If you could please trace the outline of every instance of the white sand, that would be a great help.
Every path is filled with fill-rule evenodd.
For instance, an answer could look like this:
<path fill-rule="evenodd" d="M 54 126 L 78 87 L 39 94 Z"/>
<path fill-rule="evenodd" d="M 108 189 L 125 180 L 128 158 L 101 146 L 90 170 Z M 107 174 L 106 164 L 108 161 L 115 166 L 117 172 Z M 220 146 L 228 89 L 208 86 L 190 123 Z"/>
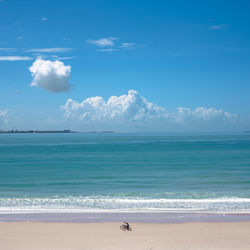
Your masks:
<path fill-rule="evenodd" d="M 239 250 L 243 249 L 250 250 L 250 222 L 232 223 L 192 223 L 170 224 L 132 223 L 133 232 L 124 232 L 119 229 L 120 223 L 51 223 L 29 222 L 2 222 L 0 225 L 0 250 L 15 249 L 103 249 L 117 250 L 122 249 L 130 250 L 145 249 L 150 249 L 154 250 L 159 249 L 186 249 L 194 250 L 198 249 L 221 250 L 230 250 L 232 249 Z"/>

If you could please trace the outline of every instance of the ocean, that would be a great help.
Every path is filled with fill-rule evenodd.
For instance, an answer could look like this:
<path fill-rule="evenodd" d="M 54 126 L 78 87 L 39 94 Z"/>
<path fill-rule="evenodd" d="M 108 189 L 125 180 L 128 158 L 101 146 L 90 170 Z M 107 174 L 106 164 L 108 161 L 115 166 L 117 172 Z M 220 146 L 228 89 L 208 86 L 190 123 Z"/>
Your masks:
<path fill-rule="evenodd" d="M 0 213 L 4 214 L 9 213 L 60 212 L 64 213 L 93 212 L 149 212 L 158 213 L 162 212 L 187 213 L 250 213 L 250 136 L 246 134 L 238 135 L 184 135 L 150 134 L 103 134 L 71 133 L 69 134 L 0 134 Z"/>

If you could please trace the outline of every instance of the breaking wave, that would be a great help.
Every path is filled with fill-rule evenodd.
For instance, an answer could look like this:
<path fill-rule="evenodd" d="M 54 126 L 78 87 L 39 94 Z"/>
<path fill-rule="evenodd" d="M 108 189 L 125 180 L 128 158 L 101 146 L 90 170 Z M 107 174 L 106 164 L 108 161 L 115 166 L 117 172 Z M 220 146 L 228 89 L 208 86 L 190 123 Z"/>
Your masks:
<path fill-rule="evenodd" d="M 221 198 L 193 199 L 154 199 L 137 197 L 139 198 L 129 198 L 96 196 L 86 197 L 80 196 L 76 197 L 72 196 L 66 197 L 58 197 L 26 198 L 0 198 L 0 213 L 7 213 L 52 212 L 177 212 L 200 213 L 198 212 L 207 213 L 250 213 L 250 198 L 226 197 Z"/>

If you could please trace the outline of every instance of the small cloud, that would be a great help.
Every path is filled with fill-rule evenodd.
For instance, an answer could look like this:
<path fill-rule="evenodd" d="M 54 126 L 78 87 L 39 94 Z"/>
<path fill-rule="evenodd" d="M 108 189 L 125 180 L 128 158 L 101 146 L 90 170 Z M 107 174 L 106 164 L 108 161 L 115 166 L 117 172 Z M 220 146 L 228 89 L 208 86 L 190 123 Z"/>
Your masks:
<path fill-rule="evenodd" d="M 64 60 L 73 59 L 76 58 L 72 56 L 70 57 L 71 56 L 65 57 L 60 57 L 57 55 L 51 55 L 53 56 L 49 56 L 47 57 L 51 57 L 56 60 Z"/>
<path fill-rule="evenodd" d="M 95 46 L 101 47 L 105 47 L 114 46 L 114 41 L 119 39 L 115 37 L 109 37 L 107 38 L 103 38 L 96 40 L 90 40 L 92 39 L 87 40 L 87 43 L 97 45 Z"/>
<path fill-rule="evenodd" d="M 218 25 L 212 25 L 208 27 L 210 30 L 220 30 L 225 28 L 228 26 L 225 24 L 222 24 Z"/>
<path fill-rule="evenodd" d="M 122 43 L 121 46 L 123 48 L 129 49 L 133 49 L 134 48 L 136 44 L 135 43 L 131 43 L 125 42 L 126 43 Z"/>
<path fill-rule="evenodd" d="M 17 50 L 14 48 L 0 48 L 0 51 L 13 52 Z"/>
<path fill-rule="evenodd" d="M 0 56 L 0 61 L 24 61 L 33 60 L 33 58 L 28 56 Z"/>
<path fill-rule="evenodd" d="M 8 110 L 7 109 L 5 110 L 1 110 L 0 108 L 0 126 L 2 124 L 6 124 L 8 121 Z"/>
<path fill-rule="evenodd" d="M 75 59 L 75 57 L 58 57 L 58 60 L 68 60 Z"/>
<path fill-rule="evenodd" d="M 43 53 L 53 53 L 68 52 L 74 50 L 73 48 L 60 48 L 57 47 L 53 48 L 40 48 L 30 49 L 26 50 L 26 52 L 30 52 Z"/>
<path fill-rule="evenodd" d="M 38 58 L 32 65 L 29 69 L 32 74 L 33 80 L 30 86 L 34 86 L 46 89 L 48 91 L 56 93 L 70 90 L 70 85 L 69 81 L 71 70 L 71 66 L 67 65 L 67 66 L 62 62 L 58 60 L 55 61 L 45 60 Z"/>
<path fill-rule="evenodd" d="M 47 21 L 47 17 L 42 17 L 41 20 L 43 21 Z"/>
<path fill-rule="evenodd" d="M 76 57 L 72 56 L 68 56 L 62 57 L 62 56 L 47 54 L 49 55 L 36 53 L 35 56 L 36 54 L 37 58 L 43 59 L 46 60 L 66 60 L 73 59 Z"/>
<path fill-rule="evenodd" d="M 22 40 L 23 38 L 23 36 L 19 36 L 18 35 L 17 40 Z"/>
<path fill-rule="evenodd" d="M 119 51 L 116 49 L 112 49 L 108 48 L 110 49 L 99 49 L 95 51 L 104 52 L 110 52 Z"/>

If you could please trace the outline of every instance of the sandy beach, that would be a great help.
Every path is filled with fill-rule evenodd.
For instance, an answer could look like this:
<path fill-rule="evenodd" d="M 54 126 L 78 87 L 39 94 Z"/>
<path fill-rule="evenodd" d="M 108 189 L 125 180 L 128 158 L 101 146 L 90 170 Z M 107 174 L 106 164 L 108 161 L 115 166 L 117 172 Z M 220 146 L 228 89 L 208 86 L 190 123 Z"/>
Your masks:
<path fill-rule="evenodd" d="M 202 222 L 192 223 L 177 223 L 173 224 L 167 223 L 162 224 L 150 223 L 132 223 L 133 232 L 121 231 L 119 227 L 121 223 L 53 223 L 31 222 L 0 222 L 0 249 L 95 249 L 158 249 L 193 249 L 216 249 L 220 250 L 227 249 L 242 250 L 250 250 L 250 222 L 201 223 Z"/>

